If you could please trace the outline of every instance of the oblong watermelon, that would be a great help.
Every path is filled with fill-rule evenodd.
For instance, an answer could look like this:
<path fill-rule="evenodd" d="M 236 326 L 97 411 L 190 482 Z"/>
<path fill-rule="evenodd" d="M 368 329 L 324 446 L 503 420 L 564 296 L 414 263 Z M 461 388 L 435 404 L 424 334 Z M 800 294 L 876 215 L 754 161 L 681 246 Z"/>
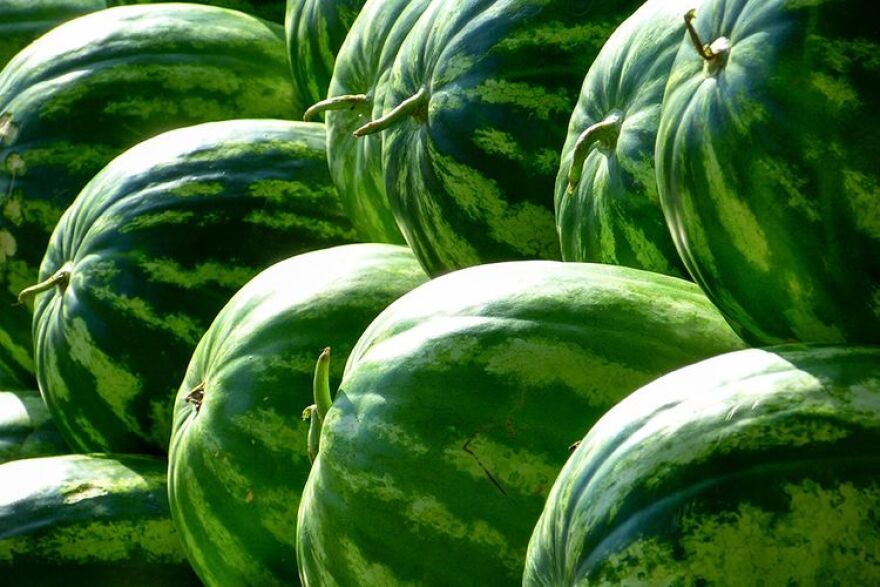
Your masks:
<path fill-rule="evenodd" d="M 200 585 L 185 557 L 169 512 L 166 488 L 166 461 L 154 457 L 127 455 L 64 455 L 60 456 L 18 460 L 0 465 L 0 569 L 5 584 L 55 586 L 88 584 L 105 585 L 132 585 L 138 587 Z"/>
<path fill-rule="evenodd" d="M 66 21 L 88 13 L 107 8 L 107 0 L 4 0 L 0 5 L 0 68 L 4 67 L 19 51 L 52 28 Z"/>
<path fill-rule="evenodd" d="M 664 88 L 682 37 L 682 15 L 700 3 L 695 0 L 657 0 L 646 2 L 614 32 L 602 48 L 586 75 L 578 102 L 572 114 L 556 180 L 555 196 L 556 220 L 563 260 L 618 264 L 683 277 L 689 277 L 675 247 L 660 204 L 653 158 Z"/>
<path fill-rule="evenodd" d="M 352 133 L 374 118 L 381 117 L 384 107 L 384 83 L 401 43 L 417 19 L 429 4 L 431 0 L 368 0 L 358 15 L 338 53 L 328 93 L 328 100 L 320 102 L 307 111 L 328 110 L 325 116 L 328 134 L 328 160 L 333 178 L 348 213 L 359 233 L 366 239 L 377 242 L 403 243 L 404 239 L 398 228 L 386 196 L 385 179 L 382 157 L 382 138 L 378 134 L 357 138 Z"/>
<path fill-rule="evenodd" d="M 295 104 L 281 27 L 242 13 L 204 5 L 173 3 L 112 8 L 85 15 L 57 27 L 26 48 L 0 74 L 0 363 L 8 363 L 24 379 L 33 372 L 30 304 L 18 304 L 16 294 L 36 279 L 39 265 L 55 224 L 85 184 L 115 156 L 137 143 L 167 130 L 208 121 L 237 118 L 295 118 L 302 110 Z"/>
<path fill-rule="evenodd" d="M 569 448 L 610 407 L 641 385 L 671 370 L 709 356 L 744 346 L 695 284 L 679 279 L 624 267 L 545 261 L 525 261 L 484 265 L 454 272 L 422 285 L 393 303 L 370 325 L 351 354 L 335 399 L 323 422 L 318 454 L 301 499 L 297 535 L 300 571 L 306 584 L 366 585 L 429 584 L 517 585 L 521 580 L 528 540 L 550 487 L 569 454 Z"/>
<path fill-rule="evenodd" d="M 235 10 L 260 17 L 280 24 L 284 24 L 285 12 L 287 4 L 286 0 L 190 0 L 195 3 L 203 4 Z M 107 0 L 108 7 L 138 4 L 151 4 L 177 1 L 175 0 Z"/>
<path fill-rule="evenodd" d="M 874 57 L 880 49 L 875 4 L 869 0 L 743 2 L 739 0 L 713 0 L 703 3 L 690 23 L 695 41 L 684 36 L 666 87 L 656 147 L 657 172 L 661 201 L 677 247 L 689 272 L 742 335 L 755 346 L 800 341 L 880 344 L 880 109 L 880 70 Z"/>
<path fill-rule="evenodd" d="M 880 347 L 785 345 L 730 353 L 689 366 L 654 381 L 618 404 L 590 431 L 558 477 L 530 542 L 524 586 L 593 585 L 873 585 L 880 581 L 880 389 Z"/>
<path fill-rule="evenodd" d="M 70 449 L 58 431 L 40 394 L 34 390 L 16 390 L 0 385 L 0 463 L 20 459 L 70 453 Z"/>
<path fill-rule="evenodd" d="M 405 239 L 431 275 L 492 261 L 561 257 L 553 210 L 553 186 L 567 125 L 586 71 L 610 34 L 641 2 L 637 0 L 598 0 L 586 3 L 578 0 L 434 0 L 408 34 L 397 55 L 386 86 L 384 116 L 358 132 L 384 132 L 384 156 L 388 199 Z"/>
<path fill-rule="evenodd" d="M 324 346 L 331 346 L 337 359 L 331 380 L 338 385 L 347 355 L 370 322 L 392 301 L 429 279 L 407 247 L 381 244 L 352 244 L 299 255 L 271 266 L 245 285 L 220 312 L 198 345 L 177 396 L 169 455 L 169 494 L 172 515 L 191 563 L 206 585 L 288 585 L 298 583 L 295 542 L 297 507 L 310 467 L 307 443 L 309 424 L 301 420 L 302 410 L 312 402 L 312 386 L 315 358 Z"/>
<path fill-rule="evenodd" d="M 353 241 L 353 230 L 344 215 L 326 167 L 324 125 L 273 120 L 246 120 L 208 123 L 164 133 L 129 150 L 109 164 L 85 188 L 59 222 L 41 267 L 40 280 L 61 279 L 36 298 L 34 332 L 38 384 L 59 427 L 72 446 L 82 451 L 166 452 L 170 435 L 173 399 L 196 345 L 215 316 L 237 290 L 261 270 L 291 255 Z"/>

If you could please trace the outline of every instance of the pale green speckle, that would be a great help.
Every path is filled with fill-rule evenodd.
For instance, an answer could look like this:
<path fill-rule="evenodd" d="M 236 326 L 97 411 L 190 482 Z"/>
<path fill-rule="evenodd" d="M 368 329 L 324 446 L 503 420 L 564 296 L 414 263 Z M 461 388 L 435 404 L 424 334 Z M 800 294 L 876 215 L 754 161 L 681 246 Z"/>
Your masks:
<path fill-rule="evenodd" d="M 772 183 L 778 192 L 779 196 L 787 196 L 787 204 L 790 208 L 800 211 L 808 221 L 816 222 L 820 220 L 821 216 L 818 204 L 815 199 L 803 191 L 807 184 L 804 174 L 775 158 L 763 158 L 755 162 L 755 175 L 765 181 Z"/>
<path fill-rule="evenodd" d="M 557 48 L 568 53 L 577 50 L 583 52 L 595 52 L 599 50 L 617 27 L 617 23 L 609 22 L 598 23 L 594 22 L 574 26 L 571 22 L 552 22 L 538 26 L 531 26 L 504 37 L 495 47 L 505 51 L 518 51 L 532 49 L 545 50 L 549 47 Z"/>
<path fill-rule="evenodd" d="M 87 144 L 79 144 L 63 141 L 56 141 L 44 147 L 32 149 L 22 154 L 30 169 L 40 166 L 63 167 L 71 174 L 91 176 L 103 167 L 120 152 L 118 147 L 91 143 Z"/>
<path fill-rule="evenodd" d="M 849 203 L 853 219 L 858 230 L 870 238 L 880 242 L 880 184 L 875 177 L 855 170 L 843 169 L 843 187 L 847 197 L 843 199 Z"/>
<path fill-rule="evenodd" d="M 334 562 L 351 572 L 352 576 L 356 576 L 363 585 L 388 585 L 403 586 L 416 584 L 405 582 L 395 576 L 393 569 L 372 558 L 366 557 L 360 550 L 355 542 L 342 535 L 339 539 L 341 553 L 344 560 Z"/>
<path fill-rule="evenodd" d="M 214 196 L 220 194 L 224 191 L 224 185 L 219 182 L 206 182 L 192 181 L 180 184 L 171 190 L 171 194 L 177 197 L 206 196 Z"/>
<path fill-rule="evenodd" d="M 843 341 L 845 337 L 838 327 L 833 324 L 827 324 L 823 322 L 811 311 L 817 304 L 814 291 L 810 283 L 801 283 L 796 273 L 786 272 L 784 279 L 786 295 L 792 302 L 784 309 L 784 314 L 791 327 L 796 339 L 800 340 Z"/>
<path fill-rule="evenodd" d="M 248 189 L 250 195 L 255 197 L 264 199 L 275 204 L 284 204 L 294 201 L 306 201 L 318 203 L 322 202 L 329 198 L 336 198 L 336 189 L 331 185 L 324 185 L 295 181 L 289 181 L 273 179 L 254 181 Z"/>
<path fill-rule="evenodd" d="M 199 289 L 211 286 L 218 286 L 235 291 L 258 272 L 254 268 L 230 265 L 225 263 L 206 261 L 191 268 L 185 267 L 171 258 L 157 258 L 145 257 L 138 260 L 138 267 L 144 271 L 149 281 L 172 285 L 188 290 Z"/>
<path fill-rule="evenodd" d="M 492 79 L 489 79 L 473 90 L 479 99 L 489 104 L 509 105 L 516 106 L 530 112 L 540 120 L 549 120 L 551 115 L 569 113 L 575 102 L 568 92 L 563 90 L 553 93 L 542 87 L 524 83 Z"/>
<path fill-rule="evenodd" d="M 181 314 L 167 314 L 161 315 L 141 298 L 134 298 L 119 294 L 107 286 L 93 287 L 92 292 L 95 297 L 107 303 L 122 315 L 137 319 L 147 326 L 168 332 L 194 348 L 204 331 L 203 326 L 188 316 Z"/>
<path fill-rule="evenodd" d="M 164 211 L 153 213 L 143 213 L 127 219 L 125 223 L 120 224 L 118 228 L 119 232 L 124 234 L 144 230 L 148 230 L 157 227 L 186 224 L 192 223 L 195 216 L 194 212 L 179 210 L 162 210 Z"/>
<path fill-rule="evenodd" d="M 271 451 L 282 452 L 289 451 L 290 447 L 302 447 L 303 450 L 297 453 L 304 462 L 308 456 L 305 449 L 307 445 L 308 428 L 300 423 L 281 417 L 277 411 L 263 408 L 256 408 L 232 417 L 232 424 L 242 432 L 248 435 L 261 444 L 263 448 Z"/>

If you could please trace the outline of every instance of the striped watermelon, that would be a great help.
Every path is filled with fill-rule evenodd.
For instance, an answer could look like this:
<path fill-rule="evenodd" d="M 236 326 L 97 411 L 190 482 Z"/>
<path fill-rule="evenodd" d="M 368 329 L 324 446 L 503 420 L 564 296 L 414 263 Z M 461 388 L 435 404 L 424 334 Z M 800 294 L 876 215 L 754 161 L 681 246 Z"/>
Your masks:
<path fill-rule="evenodd" d="M 244 14 L 208 6 L 181 3 L 112 8 L 89 14 L 57 27 L 24 50 L 0 74 L 0 366 L 26 380 L 33 372 L 30 306 L 17 304 L 17 292 L 35 281 L 49 237 L 62 212 L 92 176 L 124 149 L 163 131 L 206 121 L 235 118 L 292 118 L 302 111 L 295 105 L 281 27 Z"/>
<path fill-rule="evenodd" d="M 485 265 L 454 272 L 423 285 L 393 303 L 371 324 L 351 353 L 338 391 L 324 421 L 318 454 L 302 496 L 298 522 L 298 561 L 306 585 L 515 585 L 520 583 L 528 540 L 550 487 L 569 454 L 568 448 L 608 409 L 627 394 L 661 374 L 703 358 L 744 346 L 695 284 L 680 279 L 623 267 L 543 261 L 523 261 Z"/>
<path fill-rule="evenodd" d="M 490 261 L 530 258 L 560 258 L 553 208 L 553 185 L 567 125 L 586 71 L 610 33 L 642 2 L 631 0 L 434 0 L 402 43 L 386 85 L 383 117 L 357 131 L 361 134 L 384 130 L 384 154 L 388 198 L 404 237 L 431 275 Z"/>
<path fill-rule="evenodd" d="M 300 419 L 304 407 L 311 403 L 315 358 L 324 346 L 331 346 L 337 361 L 332 380 L 338 384 L 346 357 L 371 320 L 396 298 L 429 279 L 406 247 L 381 244 L 352 244 L 299 255 L 271 266 L 245 285 L 221 311 L 198 345 L 177 396 L 169 458 L 169 493 L 171 511 L 191 563 L 206 585 L 289 585 L 297 583 L 295 540 L 297 507 L 310 467 L 307 445 L 308 424 Z"/>
<path fill-rule="evenodd" d="M 21 50 L 37 38 L 54 27 L 75 17 L 106 8 L 106 0 L 3 0 L 0 4 L 0 69 L 4 66 Z"/>
<path fill-rule="evenodd" d="M 876 4 L 870 0 L 795 1 L 791 0 L 706 0 L 690 23 L 697 46 L 685 36 L 674 62 L 666 90 L 656 147 L 657 170 L 661 201 L 677 247 L 690 273 L 745 338 L 757 346 L 797 341 L 880 344 L 880 108 L 880 68 L 875 57 L 880 50 Z"/>
<path fill-rule="evenodd" d="M 12 389 L 0 383 L 0 463 L 19 459 L 63 454 L 71 452 L 52 421 L 44 401 L 36 390 L 26 390 Z"/>
<path fill-rule="evenodd" d="M 0 571 L 5 585 L 55 586 L 76 585 L 122 585 L 140 587 L 200 585 L 186 560 L 169 513 L 166 488 L 166 460 L 144 456 L 93 455 L 66 455 L 60 456 L 18 460 L 0 465 Z"/>
<path fill-rule="evenodd" d="M 682 14 L 699 4 L 698 0 L 649 0 L 619 27 L 605 44 L 586 75 L 577 105 L 572 115 L 562 153 L 555 191 L 556 221 L 564 260 L 618 264 L 683 277 L 688 276 L 672 240 L 660 205 L 653 156 L 664 86 L 682 37 Z"/>
<path fill-rule="evenodd" d="M 375 117 L 381 116 L 384 105 L 382 89 L 400 45 L 416 20 L 431 0 L 369 0 L 365 4 L 338 53 L 327 98 L 305 111 L 307 118 L 325 112 L 328 135 L 328 160 L 332 176 L 348 213 L 358 231 L 365 239 L 376 242 L 404 243 L 404 239 L 398 228 L 386 196 L 381 136 L 371 134 L 358 139 L 352 133 Z"/>
<path fill-rule="evenodd" d="M 567 463 L 556 482 L 531 540 L 523 583 L 524 587 L 573 585 L 878 585 L 880 576 L 880 347 L 789 345 L 730 353 L 687 367 L 656 380 L 625 399 L 596 424 Z"/>
<path fill-rule="evenodd" d="M 283 24 L 286 10 L 286 0 L 189 0 L 199 4 L 205 4 L 239 11 L 256 16 L 278 23 Z M 138 4 L 150 4 L 164 2 L 173 2 L 177 0 L 107 0 L 108 7 Z"/>
<path fill-rule="evenodd" d="M 74 448 L 83 451 L 138 452 L 166 452 L 170 435 L 173 399 L 197 342 L 229 297 L 262 269 L 291 255 L 353 240 L 353 231 L 342 210 L 326 166 L 324 125 L 271 120 L 213 122 L 168 132 L 139 144 L 114 160 L 88 184 L 59 222 L 41 267 L 42 291 L 35 304 L 34 331 L 38 383 L 59 428 Z"/>
<path fill-rule="evenodd" d="M 288 0 L 285 17 L 285 33 L 289 58 L 297 99 L 304 104 L 312 104 L 325 98 L 333 70 L 336 55 L 365 0 Z"/>

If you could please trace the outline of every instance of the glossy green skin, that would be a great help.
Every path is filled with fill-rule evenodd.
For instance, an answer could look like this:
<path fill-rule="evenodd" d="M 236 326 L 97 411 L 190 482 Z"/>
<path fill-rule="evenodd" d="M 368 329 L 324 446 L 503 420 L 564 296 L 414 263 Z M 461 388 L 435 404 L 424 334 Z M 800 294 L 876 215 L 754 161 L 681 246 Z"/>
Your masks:
<path fill-rule="evenodd" d="M 166 488 L 166 461 L 155 457 L 125 455 L 65 455 L 15 461 L 0 465 L 0 570 L 5 584 L 52 586 L 89 584 L 102 585 L 167 586 L 200 585 L 186 560 L 169 513 Z"/>
<path fill-rule="evenodd" d="M 404 237 L 431 275 L 477 264 L 505 260 L 560 257 L 553 207 L 553 186 L 567 125 L 586 71 L 610 34 L 641 2 L 634 0 L 546 0 L 434 0 L 407 37 L 395 59 L 385 96 L 385 113 L 426 87 L 428 106 L 383 132 L 387 195 Z"/>
<path fill-rule="evenodd" d="M 880 216 L 877 212 L 880 148 L 880 72 L 876 58 L 880 48 L 876 29 L 875 4 L 866 0 L 833 0 L 821 2 L 711 0 L 702 6 L 694 23 L 705 44 L 725 35 L 732 42 L 729 61 L 715 73 L 709 72 L 691 44 L 682 42 L 666 90 L 657 142 L 656 159 L 661 201 L 677 245 L 688 270 L 745 338 L 758 345 L 795 341 L 880 343 Z"/>
<path fill-rule="evenodd" d="M 366 0 L 287 0 L 285 20 L 285 33 L 291 70 L 298 100 L 307 106 L 327 97 L 327 92 L 333 72 L 336 55 L 357 15 Z"/>
<path fill-rule="evenodd" d="M 682 39 L 682 14 L 700 4 L 694 0 L 655 0 L 647 2 L 622 24 L 605 44 L 585 77 L 579 100 L 570 120 L 555 186 L 556 223 L 564 260 L 617 264 L 683 277 L 688 276 L 672 240 L 659 202 L 653 156 L 663 92 L 672 62 Z M 569 174 L 577 140 L 584 130 L 616 114 L 621 117 L 619 130 L 613 135 L 594 143 L 582 166 L 581 177 L 574 191 L 569 191 Z"/>
<path fill-rule="evenodd" d="M 54 27 L 75 17 L 106 8 L 106 0 L 4 0 L 0 5 L 0 69 L 6 65 L 17 53 L 37 38 Z"/>
<path fill-rule="evenodd" d="M 197 347 L 177 397 L 173 432 L 170 446 L 169 491 L 172 514 L 193 567 L 206 585 L 289 585 L 298 583 L 295 543 L 297 507 L 310 467 L 307 449 L 308 422 L 301 421 L 302 409 L 313 403 L 312 382 L 317 356 L 326 345 L 333 349 L 331 383 L 338 386 L 345 362 L 358 337 L 389 303 L 429 279 L 406 247 L 382 244 L 353 244 L 299 255 L 270 267 L 244 286 L 221 311 Z M 198 384 L 204 384 L 203 403 L 197 408 L 185 398 Z"/>
<path fill-rule="evenodd" d="M 550 487 L 569 454 L 569 447 L 608 409 L 633 390 L 670 370 L 744 345 L 694 284 L 658 274 L 608 265 L 526 261 L 478 266 L 438 278 L 400 298 L 374 321 L 351 353 L 341 384 L 323 425 L 319 454 L 305 487 L 299 513 L 298 558 L 304 583 L 316 585 L 516 585 L 521 579 L 527 543 Z"/>
<path fill-rule="evenodd" d="M 70 453 L 70 449 L 59 433 L 51 419 L 48 409 L 38 392 L 31 390 L 11 390 L 7 387 L 0 385 L 0 463 L 13 460 Z"/>
<path fill-rule="evenodd" d="M 208 123 L 166 133 L 130 149 L 105 168 L 85 188 L 59 222 L 40 270 L 41 281 L 65 266 L 70 272 L 70 283 L 39 295 L 35 306 L 34 329 L 38 384 L 62 433 L 80 451 L 135 452 L 149 451 L 165 454 L 170 436 L 173 401 L 194 348 L 217 313 L 240 287 L 267 266 L 295 254 L 353 241 L 354 233 L 343 212 L 326 167 L 324 125 L 272 120 L 248 120 Z"/>
<path fill-rule="evenodd" d="M 676 371 L 642 388 L 613 408 L 587 435 L 558 477 L 531 540 L 523 586 L 618 584 L 623 585 L 715 585 L 735 583 L 745 585 L 873 585 L 880 581 L 880 528 L 876 525 L 880 509 L 880 348 L 849 345 L 785 345 L 726 354 Z"/>
<path fill-rule="evenodd" d="M 229 10 L 193 4 L 166 4 L 112 8 L 81 17 L 56 28 L 23 51 L 0 74 L 0 117 L 10 115 L 18 134 L 0 141 L 0 370 L 8 370 L 24 381 L 33 374 L 30 306 L 17 304 L 16 294 L 36 281 L 39 265 L 57 220 L 87 182 L 114 157 L 140 141 L 170 129 L 208 121 L 238 118 L 291 118 L 296 114 L 281 27 Z M 23 159 L 25 170 L 12 173 L 10 166 L 16 156 Z"/>
<path fill-rule="evenodd" d="M 331 111 L 326 114 L 328 137 L 328 160 L 333 178 L 348 213 L 359 233 L 365 238 L 374 242 L 404 243 L 404 238 L 398 228 L 386 195 L 381 135 L 369 135 L 358 138 L 351 133 L 365 124 L 381 116 L 384 106 L 384 89 L 391 65 L 404 38 L 431 0 L 372 0 L 366 2 L 339 51 L 328 93 L 329 97 L 364 94 L 370 101 L 350 109 Z"/>
<path fill-rule="evenodd" d="M 286 4 L 286 0 L 189 0 L 199 4 L 205 4 L 240 11 L 280 24 L 284 23 Z M 140 4 L 149 4 L 172 1 L 176 0 L 108 0 L 107 5 L 114 6 Z"/>

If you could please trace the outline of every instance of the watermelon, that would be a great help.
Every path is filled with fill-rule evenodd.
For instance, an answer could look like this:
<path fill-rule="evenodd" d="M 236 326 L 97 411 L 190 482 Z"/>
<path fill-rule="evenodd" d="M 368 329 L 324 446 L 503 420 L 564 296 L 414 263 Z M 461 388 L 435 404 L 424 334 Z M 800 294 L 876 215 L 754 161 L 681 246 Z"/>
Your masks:
<path fill-rule="evenodd" d="M 657 172 L 661 201 L 677 247 L 689 272 L 742 335 L 757 346 L 790 342 L 880 343 L 880 113 L 880 66 L 875 56 L 880 49 L 875 4 L 868 0 L 768 1 L 708 0 L 681 25 L 689 29 L 676 55 L 664 97 L 656 147 Z"/>
<path fill-rule="evenodd" d="M 295 543 L 297 507 L 310 467 L 307 445 L 308 424 L 301 421 L 302 410 L 311 402 L 315 356 L 327 344 L 338 358 L 332 381 L 338 384 L 346 357 L 366 327 L 391 302 L 429 278 L 406 247 L 383 244 L 352 244 L 294 256 L 265 270 L 239 290 L 218 315 L 198 345 L 177 396 L 169 458 L 169 494 L 172 515 L 191 563 L 206 585 L 289 585 L 298 583 Z"/>
<path fill-rule="evenodd" d="M 218 311 L 241 286 L 266 267 L 295 254 L 353 241 L 354 233 L 343 212 L 326 166 L 323 124 L 267 120 L 238 120 L 202 124 L 165 133 L 127 150 L 93 178 L 59 221 L 41 266 L 39 285 L 25 292 L 36 294 L 34 333 L 38 383 L 54 419 L 67 440 L 79 451 L 166 453 L 170 436 L 173 401 L 194 349 Z"/>
<path fill-rule="evenodd" d="M 618 264 L 683 277 L 688 276 L 675 248 L 660 205 L 654 166 L 654 148 L 665 84 L 682 36 L 682 14 L 699 3 L 694 0 L 649 0 L 616 30 L 603 47 L 584 79 L 579 100 L 572 115 L 562 153 L 555 189 L 556 222 L 564 260 Z"/>
<path fill-rule="evenodd" d="M 0 69 L 4 66 L 21 50 L 44 33 L 64 22 L 78 16 L 106 8 L 106 0 L 4 0 L 0 5 Z"/>
<path fill-rule="evenodd" d="M 431 276 L 480 263 L 508 260 L 560 257 L 553 207 L 553 186 L 568 122 L 586 72 L 608 36 L 640 4 L 639 0 L 597 0 L 586 4 L 578 0 L 433 0 L 401 45 L 386 84 L 383 116 L 357 130 L 359 135 L 383 131 L 386 187 L 391 208 L 406 240 Z"/>
<path fill-rule="evenodd" d="M 286 0 L 190 0 L 196 3 L 210 5 L 244 12 L 276 23 L 283 24 L 286 10 Z M 115 6 L 176 1 L 174 0 L 107 0 L 108 6 Z"/>
<path fill-rule="evenodd" d="M 368 0 L 363 7 L 338 53 L 327 98 L 309 108 L 305 115 L 307 119 L 325 112 L 328 136 L 328 160 L 333 178 L 348 214 L 359 233 L 367 240 L 375 242 L 403 243 L 404 239 L 398 228 L 386 196 L 381 135 L 369 135 L 359 138 L 352 133 L 375 117 L 381 116 L 384 105 L 382 89 L 400 45 L 414 23 L 429 4 L 431 0 Z"/>
<path fill-rule="evenodd" d="M 779 346 L 728 353 L 670 373 L 635 392 L 608 412 L 586 436 L 557 479 L 530 541 L 523 586 L 592 585 L 876 585 L 880 579 L 880 365 L 880 347 L 817 344 Z"/>
<path fill-rule="evenodd" d="M 85 584 L 106 585 L 130 585 L 135 587 L 172 586 L 195 586 L 199 583 L 186 560 L 169 512 L 166 488 L 166 460 L 139 455 L 63 455 L 14 461 L 0 465 L 0 570 L 6 585 L 60 586 Z"/>
<path fill-rule="evenodd" d="M 304 104 L 312 104 L 325 98 L 334 66 L 336 55 L 365 0 L 287 0 L 285 19 L 285 34 L 288 53 L 297 99 Z"/>
<path fill-rule="evenodd" d="M 167 130 L 208 121 L 235 118 L 294 118 L 301 110 L 295 105 L 281 27 L 242 13 L 208 6 L 182 3 L 111 8 L 77 18 L 52 30 L 16 56 L 0 73 L 0 335 L 0 371 L 8 370 L 23 380 L 33 380 L 31 305 L 17 303 L 16 294 L 37 279 L 38 267 L 55 224 L 85 184 L 115 156 L 138 142 Z"/>
<path fill-rule="evenodd" d="M 374 320 L 351 353 L 335 398 L 323 421 L 317 456 L 304 490 L 298 516 L 298 560 L 305 585 L 455 585 L 517 585 L 521 580 L 527 544 L 548 492 L 569 453 L 569 445 L 580 438 L 603 413 L 630 392 L 662 374 L 695 361 L 745 346 L 693 282 L 625 267 L 547 261 L 524 261 L 482 265 L 441 276 L 401 297 Z"/>
<path fill-rule="evenodd" d="M 0 463 L 20 459 L 69 453 L 71 451 L 53 423 L 44 401 L 36 390 L 11 389 L 0 384 Z"/>

